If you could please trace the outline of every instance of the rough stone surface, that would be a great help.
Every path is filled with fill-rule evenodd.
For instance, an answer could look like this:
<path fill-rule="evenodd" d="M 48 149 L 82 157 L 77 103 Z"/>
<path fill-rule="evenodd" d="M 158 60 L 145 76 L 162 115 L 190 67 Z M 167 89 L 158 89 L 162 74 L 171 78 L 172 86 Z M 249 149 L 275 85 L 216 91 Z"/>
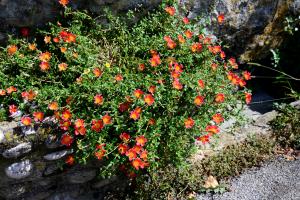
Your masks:
<path fill-rule="evenodd" d="M 230 192 L 227 192 L 223 194 L 217 194 L 199 195 L 197 200 L 255 200 L 300 200 L 300 167 L 300 160 L 291 161 L 287 161 L 281 158 L 275 160 L 266 164 L 260 168 L 254 168 L 245 172 L 241 176 L 234 179 L 231 182 Z"/>
<path fill-rule="evenodd" d="M 273 49 L 281 45 L 286 35 L 283 30 L 285 17 L 289 14 L 294 14 L 296 15 L 300 13 L 300 0 L 216 0 L 209 1 L 205 0 L 178 0 L 182 6 L 185 6 L 189 12 L 189 17 L 192 18 L 199 16 L 208 16 L 212 19 L 212 23 L 208 27 L 208 29 L 231 45 L 231 51 L 241 56 L 242 60 L 250 60 L 264 57 L 269 51 L 269 49 Z M 225 23 L 220 26 L 216 20 L 218 14 L 225 14 Z"/>
<path fill-rule="evenodd" d="M 51 161 L 57 160 L 62 158 L 67 155 L 72 153 L 72 151 L 70 150 L 61 150 L 63 151 L 59 151 L 48 154 L 44 156 L 44 159 Z"/>
<path fill-rule="evenodd" d="M 3 157 L 8 158 L 15 158 L 20 156 L 31 151 L 32 147 L 32 144 L 30 143 L 22 143 L 18 145 L 17 146 L 7 150 L 2 153 Z"/>
<path fill-rule="evenodd" d="M 29 176 L 31 173 L 33 169 L 33 166 L 29 159 L 21 162 L 11 164 L 9 167 L 7 167 L 5 171 L 7 176 L 14 179 L 22 179 Z"/>

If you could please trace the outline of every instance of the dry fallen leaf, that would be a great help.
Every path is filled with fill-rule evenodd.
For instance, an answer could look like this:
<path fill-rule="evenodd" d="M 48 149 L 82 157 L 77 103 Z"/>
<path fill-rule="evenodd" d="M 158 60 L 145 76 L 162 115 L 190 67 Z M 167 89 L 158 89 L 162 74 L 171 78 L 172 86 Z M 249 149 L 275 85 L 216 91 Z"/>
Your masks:
<path fill-rule="evenodd" d="M 216 188 L 219 184 L 215 177 L 211 176 L 210 176 L 206 179 L 205 183 L 203 187 L 207 189 L 210 188 Z"/>

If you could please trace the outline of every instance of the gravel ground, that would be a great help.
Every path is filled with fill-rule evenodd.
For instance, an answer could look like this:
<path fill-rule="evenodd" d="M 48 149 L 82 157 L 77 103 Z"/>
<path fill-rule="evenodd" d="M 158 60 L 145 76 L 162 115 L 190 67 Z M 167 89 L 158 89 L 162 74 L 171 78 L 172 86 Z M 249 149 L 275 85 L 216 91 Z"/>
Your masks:
<path fill-rule="evenodd" d="M 272 161 L 265 164 L 259 168 L 254 168 L 249 170 L 245 172 L 239 177 L 235 178 L 231 181 L 230 192 L 227 192 L 220 195 L 216 194 L 214 195 L 210 194 L 206 195 L 199 195 L 197 200 L 300 200 L 300 159 L 293 161 L 287 161 L 280 157 Z"/>

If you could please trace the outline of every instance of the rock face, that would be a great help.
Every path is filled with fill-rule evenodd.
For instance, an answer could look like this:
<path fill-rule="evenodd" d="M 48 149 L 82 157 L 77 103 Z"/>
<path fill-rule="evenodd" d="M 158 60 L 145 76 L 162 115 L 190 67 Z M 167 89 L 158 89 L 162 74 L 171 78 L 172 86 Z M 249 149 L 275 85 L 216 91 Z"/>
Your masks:
<path fill-rule="evenodd" d="M 284 27 L 284 20 L 287 15 L 292 14 L 296 15 L 300 13 L 300 0 L 213 0 L 209 1 L 205 0 L 179 0 L 179 3 L 189 11 L 189 17 L 194 18 L 198 16 L 209 16 L 212 21 L 208 28 L 212 33 L 218 36 L 231 46 L 230 50 L 237 55 L 241 55 L 241 59 L 245 61 L 250 60 L 263 58 L 268 53 L 270 48 L 276 48 L 280 46 L 285 38 Z M 219 14 L 224 14 L 225 20 L 224 24 L 220 25 L 218 24 L 216 19 Z"/>

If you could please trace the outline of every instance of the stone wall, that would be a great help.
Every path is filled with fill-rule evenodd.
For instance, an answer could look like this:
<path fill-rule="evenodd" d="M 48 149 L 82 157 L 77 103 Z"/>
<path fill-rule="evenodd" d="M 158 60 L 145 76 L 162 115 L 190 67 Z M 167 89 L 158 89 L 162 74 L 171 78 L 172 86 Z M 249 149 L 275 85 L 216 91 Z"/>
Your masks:
<path fill-rule="evenodd" d="M 44 199 L 51 200 L 85 200 L 102 199 L 108 192 L 122 190 L 126 187 L 127 182 L 117 177 L 102 180 L 98 175 L 101 168 L 101 162 L 97 161 L 92 161 L 85 165 L 77 165 L 70 167 L 63 163 L 67 155 L 72 153 L 72 150 L 66 149 L 60 145 L 60 138 L 57 138 L 54 133 L 49 133 L 49 127 L 25 129 L 13 120 L 12 122 L 0 122 L 0 151 L 1 155 L 0 162 L 0 199 L 11 200 L 40 200 Z"/>

